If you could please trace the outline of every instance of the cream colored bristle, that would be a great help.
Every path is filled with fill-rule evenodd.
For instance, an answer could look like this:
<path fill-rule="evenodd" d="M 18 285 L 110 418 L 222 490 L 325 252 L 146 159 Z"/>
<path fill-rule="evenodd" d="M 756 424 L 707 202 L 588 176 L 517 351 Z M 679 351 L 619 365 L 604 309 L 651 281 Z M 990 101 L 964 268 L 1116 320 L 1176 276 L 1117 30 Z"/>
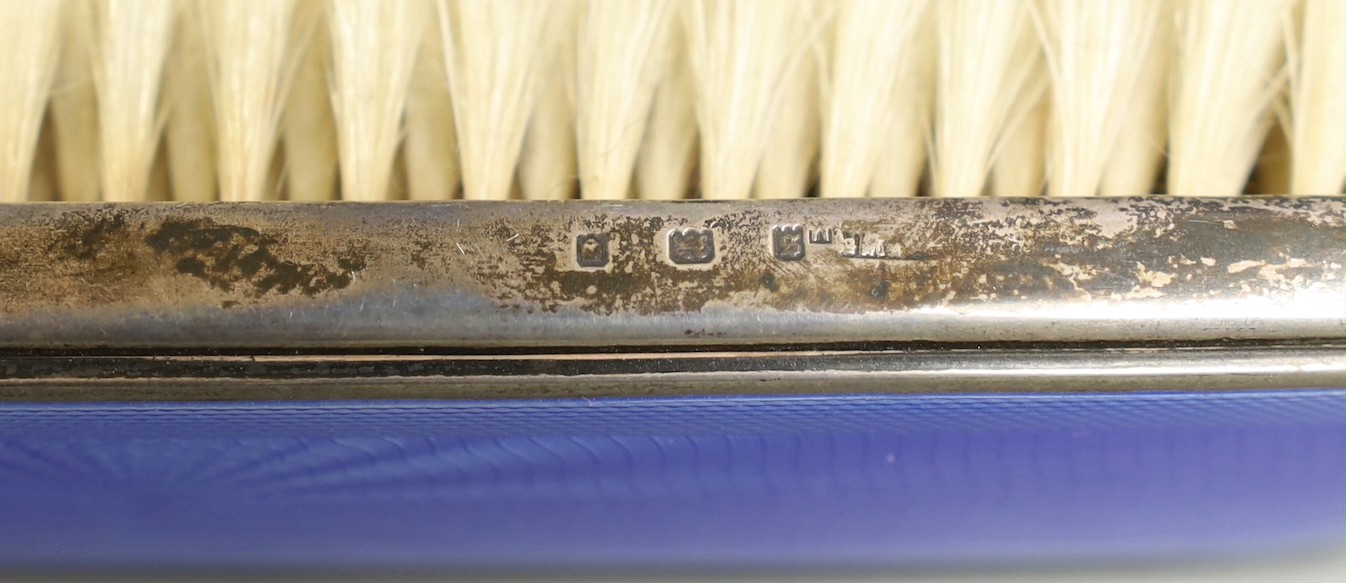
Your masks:
<path fill-rule="evenodd" d="M 559 199 L 717 199 L 894 196 L 1131 196 L 1162 190 L 1176 195 L 1228 196 L 1246 192 L 1313 195 L 1341 194 L 1346 177 L 1346 1 L 1333 0 L 0 0 L 0 200 L 109 201 Z"/>
<path fill-rule="evenodd" d="M 1033 197 L 1042 193 L 1046 175 L 1047 152 L 1050 139 L 1048 128 L 1054 113 L 1052 101 L 1045 95 L 1039 97 L 1034 105 L 1014 124 L 1006 128 L 1006 133 L 996 151 L 991 172 L 991 196 L 1010 197 Z M 1035 75 L 1046 76 L 1045 69 L 1039 68 Z"/>
<path fill-rule="evenodd" d="M 833 47 L 829 62 L 830 81 L 823 115 L 824 125 L 820 195 L 826 197 L 861 197 L 870 191 L 876 170 L 885 174 L 908 175 L 905 179 L 894 176 L 874 191 L 885 196 L 905 196 L 914 194 L 928 133 L 923 130 L 928 104 L 927 78 L 918 70 L 922 60 L 929 62 L 928 44 L 919 42 L 923 28 L 929 27 L 929 1 L 895 2 L 884 0 L 845 0 L 836 4 Z M 902 152 L 893 152 L 894 141 Z"/>
<path fill-rule="evenodd" d="M 292 29 L 295 5 L 294 0 L 269 0 L 262 2 L 247 0 L 202 0 L 201 6 L 218 136 L 220 199 L 230 201 L 262 201 L 266 190 L 268 172 L 277 140 L 278 123 L 289 73 L 287 44 Z"/>
<path fill-rule="evenodd" d="M 83 202 L 100 200 L 101 176 L 98 170 L 101 166 L 98 114 L 98 101 L 93 72 L 94 31 L 93 6 L 90 0 L 68 0 L 65 4 L 62 27 L 62 42 L 60 62 L 52 89 L 50 105 L 52 127 L 54 131 L 54 154 L 60 196 L 62 200 Z"/>
<path fill-rule="evenodd" d="M 641 145 L 655 92 L 668 59 L 673 8 L 670 0 L 587 0 L 581 16 L 578 46 L 576 100 L 578 159 L 582 195 L 589 199 L 621 199 L 629 196 L 636 157 Z"/>
<path fill-rule="evenodd" d="M 580 0 L 546 0 L 549 4 L 550 12 L 543 31 L 544 44 L 539 54 L 541 61 L 538 98 L 531 114 L 520 155 L 518 176 L 520 191 L 526 200 L 561 200 L 573 198 L 578 185 L 578 165 L 576 147 L 576 66 L 579 14 L 583 6 Z M 628 83 L 632 79 L 620 78 L 617 82 Z"/>
<path fill-rule="evenodd" d="M 868 192 L 868 196 L 886 198 L 915 196 L 920 194 L 922 179 L 928 166 L 928 156 L 930 136 L 928 104 L 925 108 L 915 104 L 912 110 L 898 113 L 894 128 L 911 127 L 910 133 L 894 129 L 879 146 L 882 155 L 875 167 Z M 924 96 L 927 105 L 931 96 Z"/>
<path fill-rule="evenodd" d="M 1010 63 L 1016 75 L 1022 75 L 1022 80 L 1011 80 L 1008 93 L 1011 105 L 1006 111 L 1002 132 L 991 153 L 990 195 L 1005 197 L 1019 197 L 1036 196 L 1042 193 L 1046 175 L 1046 155 L 1050 138 L 1047 128 L 1054 114 L 1054 103 L 1047 91 L 1050 80 L 1041 39 L 1035 32 L 1025 32 L 1020 30 Z M 1028 8 L 1031 17 L 1034 6 Z"/>
<path fill-rule="evenodd" d="M 1122 125 L 1127 122 L 1146 60 L 1136 56 L 1147 55 L 1161 16 L 1162 3 L 1154 0 L 1109 1 L 1083 0 L 1048 0 L 1040 3 L 1035 15 L 1046 49 L 1045 54 L 1051 77 L 1050 167 L 1049 194 L 1055 196 L 1088 196 L 1098 193 L 1104 171 Z"/>
<path fill-rule="evenodd" d="M 105 0 L 94 4 L 96 44 L 94 74 L 98 96 L 103 188 L 103 199 L 111 201 L 136 201 L 146 198 L 151 169 L 159 143 L 163 117 L 160 102 L 163 66 L 172 37 L 178 3 L 173 0 Z"/>
<path fill-rule="evenodd" d="M 511 192 L 517 163 L 529 117 L 535 105 L 544 60 L 542 53 L 550 4 L 544 0 L 439 0 L 441 27 L 444 38 L 445 59 L 457 130 L 464 199 L 506 199 Z"/>
<path fill-rule="evenodd" d="M 701 134 L 701 192 L 705 199 L 740 199 L 748 197 L 782 101 L 782 84 L 802 58 L 817 20 L 811 3 L 768 0 L 694 0 L 683 4 L 687 9 L 688 51 L 696 86 L 696 114 Z"/>
<path fill-rule="evenodd" d="M 780 105 L 767 140 L 755 178 L 752 197 L 766 199 L 799 198 L 807 193 L 816 173 L 817 161 L 821 138 L 820 119 L 821 85 L 820 74 L 822 46 L 817 46 L 812 50 L 806 50 L 780 81 Z M 807 43 L 810 39 L 800 39 L 800 43 Z"/>
<path fill-rule="evenodd" d="M 187 2 L 179 15 L 174 47 L 166 63 L 164 97 L 168 118 L 164 139 L 167 151 L 169 174 L 174 199 L 181 201 L 209 201 L 217 199 L 216 135 L 208 59 L 201 26 L 204 20 L 201 9 L 207 5 L 199 2 Z"/>
<path fill-rule="evenodd" d="M 460 176 L 457 159 L 458 153 L 452 107 L 444 64 L 442 37 L 438 32 L 438 23 L 434 23 L 422 40 L 407 101 L 403 154 L 405 158 L 409 198 L 413 200 L 444 200 L 454 198 L 459 190 Z"/>
<path fill-rule="evenodd" d="M 15 202 L 27 200 L 35 152 L 44 111 L 57 64 L 58 56 L 61 2 L 57 0 L 0 0 L 0 52 L 0 165 L 0 202 Z"/>
<path fill-rule="evenodd" d="M 329 87 L 332 49 L 326 2 L 306 0 L 299 4 L 295 18 L 296 40 L 290 45 L 296 54 L 297 63 L 288 94 L 282 121 L 286 188 L 290 200 L 304 202 L 326 201 L 335 198 L 338 169 L 338 154 L 335 123 Z"/>
<path fill-rule="evenodd" d="M 1025 58 L 1025 46 L 1031 47 L 1034 33 L 1030 25 L 1028 0 L 942 0 L 936 3 L 938 44 L 935 143 L 933 174 L 935 196 L 978 196 L 984 191 L 994 156 L 1007 133 L 1036 102 L 1038 88 L 1030 86 L 1039 65 L 1036 56 Z"/>
<path fill-rule="evenodd" d="M 1126 108 L 1109 158 L 1100 181 L 1100 194 L 1104 196 L 1136 196 L 1152 193 L 1165 156 L 1168 134 L 1167 122 L 1169 77 L 1168 68 L 1173 58 L 1173 8 L 1171 0 L 1152 0 L 1159 3 L 1160 17 L 1148 50 L 1140 56 L 1139 73 L 1132 98 Z"/>
<path fill-rule="evenodd" d="M 695 115 L 695 84 L 685 50 L 686 39 L 684 11 L 675 9 L 664 71 L 653 98 L 644 137 L 636 162 L 636 193 L 640 198 L 655 200 L 673 200 L 685 198 L 692 188 L 697 157 L 698 134 Z"/>
<path fill-rule="evenodd" d="M 1346 93 L 1346 3 L 1342 0 L 1304 0 L 1303 13 L 1298 42 L 1292 45 L 1297 58 L 1291 71 L 1291 108 L 1293 119 L 1290 149 L 1293 161 L 1290 194 L 1324 195 L 1341 193 L 1346 174 Z"/>
<path fill-rule="evenodd" d="M 1010 78 L 1007 95 L 1011 95 L 1000 136 L 991 152 L 990 195 L 1005 197 L 1026 197 L 1041 195 L 1046 177 L 1046 154 L 1050 140 L 1047 128 L 1054 113 L 1052 100 L 1048 92 L 1049 78 L 1041 41 L 1036 33 L 1019 31 L 1010 62 L 1014 76 Z"/>
<path fill-rule="evenodd" d="M 333 62 L 331 88 L 334 115 L 337 130 L 342 196 L 346 200 L 370 201 L 381 200 L 386 196 L 401 135 L 401 123 L 415 59 L 427 22 L 434 17 L 428 0 L 406 0 L 395 2 L 380 0 L 330 0 L 329 10 Z"/>
<path fill-rule="evenodd" d="M 933 6 L 928 8 L 917 24 L 912 41 L 910 70 L 898 80 L 889 98 L 902 105 L 896 108 L 893 120 L 880 147 L 868 194 L 875 197 L 905 197 L 919 194 L 923 177 L 929 167 L 932 137 L 932 109 L 934 104 L 936 31 L 933 26 L 936 11 Z"/>
<path fill-rule="evenodd" d="M 1182 0 L 1179 5 L 1176 35 L 1175 84 L 1170 119 L 1169 193 L 1186 196 L 1229 196 L 1241 193 L 1271 121 L 1269 108 L 1280 91 L 1284 77 L 1284 32 L 1290 21 L 1293 0 Z"/>

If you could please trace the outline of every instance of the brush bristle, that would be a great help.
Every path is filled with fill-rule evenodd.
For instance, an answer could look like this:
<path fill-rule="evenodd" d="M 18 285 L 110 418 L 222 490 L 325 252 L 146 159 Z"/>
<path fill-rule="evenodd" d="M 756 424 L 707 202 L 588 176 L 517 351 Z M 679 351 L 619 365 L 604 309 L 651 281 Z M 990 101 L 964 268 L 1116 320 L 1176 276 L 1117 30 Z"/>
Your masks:
<path fill-rule="evenodd" d="M 1050 194 L 1056 196 L 1087 196 L 1098 193 L 1124 121 L 1129 118 L 1146 61 L 1136 55 L 1148 55 L 1161 15 L 1162 3 L 1155 0 L 1116 2 L 1089 0 L 1049 0 L 1040 4 L 1036 20 L 1044 40 L 1046 58 L 1052 81 L 1051 101 L 1054 113 L 1049 132 Z"/>
<path fill-rule="evenodd" d="M 936 196 L 967 197 L 984 194 L 995 152 L 1009 134 L 1008 130 L 1031 106 L 1023 94 L 1037 67 L 1028 12 L 1029 0 L 1007 0 L 992 2 L 980 0 L 947 0 L 937 4 L 937 95 L 933 174 Z"/>
<path fill-rule="evenodd" d="M 0 201 L 524 199 L 716 199 L 895 196 L 1125 196 L 1158 193 L 1228 197 L 1245 192 L 1326 196 L 1341 193 L 1346 175 L 1346 1 L 1326 0 L 267 0 L 0 0 Z"/>
<path fill-rule="evenodd" d="M 540 75 L 537 88 L 539 97 L 531 114 L 519 163 L 519 187 L 523 198 L 535 200 L 569 199 L 573 197 L 577 186 L 575 107 L 576 46 L 578 21 L 577 0 L 547 0 L 548 15 L 543 24 L 539 57 Z"/>
<path fill-rule="evenodd" d="M 526 130 L 533 110 L 536 105 L 543 75 L 546 25 L 549 19 L 549 4 L 543 0 L 439 0 L 439 12 L 447 72 L 458 136 L 459 157 L 463 180 L 463 197 L 469 199 L 505 199 L 510 196 Z M 567 95 L 548 95 L 553 100 L 569 99 Z"/>
<path fill-rule="evenodd" d="M 929 104 L 929 71 L 919 71 L 920 64 L 932 62 L 928 31 L 933 14 L 927 1 L 893 2 L 886 0 L 845 0 L 836 5 L 829 63 L 830 81 L 824 113 L 820 195 L 826 197 L 860 197 L 869 192 L 886 196 L 907 196 L 915 194 L 925 157 Z M 875 186 L 875 175 L 888 173 L 896 175 Z"/>
<path fill-rule="evenodd" d="M 784 89 L 804 58 L 817 17 L 810 2 L 780 2 L 773 0 L 692 0 L 686 3 L 687 48 L 695 86 L 695 110 L 701 137 L 701 197 L 711 199 L 741 199 L 751 196 L 754 179 L 765 153 L 772 145 L 773 129 L 782 123 L 800 123 L 800 120 L 782 120 L 778 114 L 785 99 Z"/>
<path fill-rule="evenodd" d="M 403 149 L 406 162 L 409 198 L 416 200 L 451 200 L 459 189 L 461 177 L 457 162 L 458 149 L 453 114 L 445 68 L 443 42 L 435 24 L 423 37 L 419 50 L 407 103 Z"/>
<path fill-rule="evenodd" d="M 401 138 L 401 124 L 413 68 L 427 20 L 432 14 L 428 0 L 402 0 L 395 2 L 380 0 L 332 0 L 329 9 L 332 45 L 332 80 L 330 88 L 336 126 L 343 200 L 378 201 L 389 195 L 394 160 Z"/>
<path fill-rule="evenodd" d="M 161 106 L 162 73 L 170 45 L 179 4 L 171 0 L 107 0 L 94 3 L 94 77 L 98 100 L 98 115 L 102 160 L 102 196 L 104 200 L 123 202 L 146 199 L 151 182 L 151 172 L 159 144 L 163 115 Z"/>
<path fill-rule="evenodd" d="M 1236 9 L 1231 9 L 1228 0 L 1180 0 L 1177 7 L 1176 22 L 1173 100 L 1170 118 L 1170 149 L 1168 185 L 1172 191 L 1193 196 L 1227 196 L 1241 193 L 1271 124 L 1271 107 L 1284 86 L 1286 30 L 1292 16 L 1293 0 L 1261 0 L 1239 3 Z"/>
<path fill-rule="evenodd" d="M 206 4 L 192 3 L 183 7 L 178 19 L 175 45 L 166 63 L 164 97 L 168 120 L 163 140 L 167 151 L 171 186 L 175 199 L 186 201 L 210 201 L 216 199 L 219 179 L 217 168 L 217 149 L 219 137 L 216 130 L 215 107 L 216 98 L 212 96 L 211 52 L 219 52 L 208 49 L 206 36 L 202 28 L 208 22 L 202 11 Z M 235 157 L 239 143 L 229 148 Z M 229 122 L 237 126 L 242 120 Z"/>
<path fill-rule="evenodd" d="M 0 0 L 0 63 L 0 114 L 0 202 L 23 201 L 29 194 L 30 170 L 35 156 L 44 106 L 55 73 L 58 52 L 60 1 L 56 0 Z"/>
<path fill-rule="evenodd" d="M 583 4 L 579 29 L 576 87 L 576 123 L 581 192 L 586 199 L 625 199 L 631 191 L 631 179 L 659 81 L 668 65 L 674 9 L 671 0 L 593 0 Z"/>
<path fill-rule="evenodd" d="M 1341 0 L 1305 0 L 1297 42 L 1292 43 L 1291 89 L 1292 138 L 1290 148 L 1293 163 L 1290 193 L 1306 195 L 1339 193 L 1346 171 L 1346 101 L 1343 97 L 1346 93 L 1346 3 Z"/>
<path fill-rule="evenodd" d="M 294 23 L 295 0 L 271 0 L 259 3 L 248 0 L 207 0 L 199 3 L 216 119 L 220 191 L 223 201 L 260 201 L 267 193 L 267 177 L 277 139 L 279 119 L 294 52 L 288 45 Z"/>

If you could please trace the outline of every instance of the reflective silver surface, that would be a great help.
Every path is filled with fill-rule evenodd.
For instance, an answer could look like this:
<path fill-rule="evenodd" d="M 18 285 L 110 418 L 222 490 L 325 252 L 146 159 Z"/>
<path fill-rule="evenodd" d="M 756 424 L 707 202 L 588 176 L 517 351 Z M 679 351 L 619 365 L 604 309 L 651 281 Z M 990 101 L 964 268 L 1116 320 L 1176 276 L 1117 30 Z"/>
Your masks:
<path fill-rule="evenodd" d="M 1346 377 L 1346 359 L 1340 346 L 1274 346 L 1258 347 L 1115 349 L 970 349 L 493 355 L 431 355 L 39 356 L 0 356 L 0 401 L 275 400 L 354 399 L 441 399 L 656 396 L 737 394 L 950 393 L 1016 392 L 1217 391 L 1338 388 Z"/>

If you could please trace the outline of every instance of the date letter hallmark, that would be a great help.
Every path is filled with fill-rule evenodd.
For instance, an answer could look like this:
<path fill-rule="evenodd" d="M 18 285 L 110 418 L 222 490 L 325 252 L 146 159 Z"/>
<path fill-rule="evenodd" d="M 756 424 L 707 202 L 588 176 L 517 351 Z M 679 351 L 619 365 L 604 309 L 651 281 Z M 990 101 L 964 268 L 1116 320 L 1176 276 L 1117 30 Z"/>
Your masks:
<path fill-rule="evenodd" d="M 690 265 L 711 263 L 715 257 L 715 247 L 713 230 L 700 228 L 685 228 L 670 231 L 668 235 L 668 250 L 670 259 L 674 264 Z"/>
<path fill-rule="evenodd" d="M 579 234 L 576 239 L 576 261 L 580 267 L 595 268 L 606 267 L 610 260 L 609 237 L 607 233 Z"/>
<path fill-rule="evenodd" d="M 790 225 L 779 225 L 772 228 L 772 251 L 775 258 L 782 261 L 799 261 L 805 257 L 805 233 L 803 225 L 794 224 Z"/>

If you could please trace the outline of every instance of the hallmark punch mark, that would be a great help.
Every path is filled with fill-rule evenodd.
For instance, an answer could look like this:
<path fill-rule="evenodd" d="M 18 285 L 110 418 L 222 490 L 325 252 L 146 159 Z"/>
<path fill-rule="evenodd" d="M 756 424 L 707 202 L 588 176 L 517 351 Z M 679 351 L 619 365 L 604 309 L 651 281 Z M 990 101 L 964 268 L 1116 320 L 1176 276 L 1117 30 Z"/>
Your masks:
<path fill-rule="evenodd" d="M 779 225 L 772 228 L 772 252 L 776 259 L 784 261 L 795 261 L 802 260 L 805 256 L 805 233 L 802 225 L 793 224 L 791 225 Z"/>
<path fill-rule="evenodd" d="M 669 232 L 668 239 L 669 259 L 676 264 L 709 264 L 715 259 L 715 251 L 714 234 L 712 230 L 701 228 L 685 228 Z"/>
<path fill-rule="evenodd" d="M 580 267 L 602 268 L 607 266 L 610 260 L 609 237 L 607 233 L 579 234 L 576 239 L 576 261 Z"/>

